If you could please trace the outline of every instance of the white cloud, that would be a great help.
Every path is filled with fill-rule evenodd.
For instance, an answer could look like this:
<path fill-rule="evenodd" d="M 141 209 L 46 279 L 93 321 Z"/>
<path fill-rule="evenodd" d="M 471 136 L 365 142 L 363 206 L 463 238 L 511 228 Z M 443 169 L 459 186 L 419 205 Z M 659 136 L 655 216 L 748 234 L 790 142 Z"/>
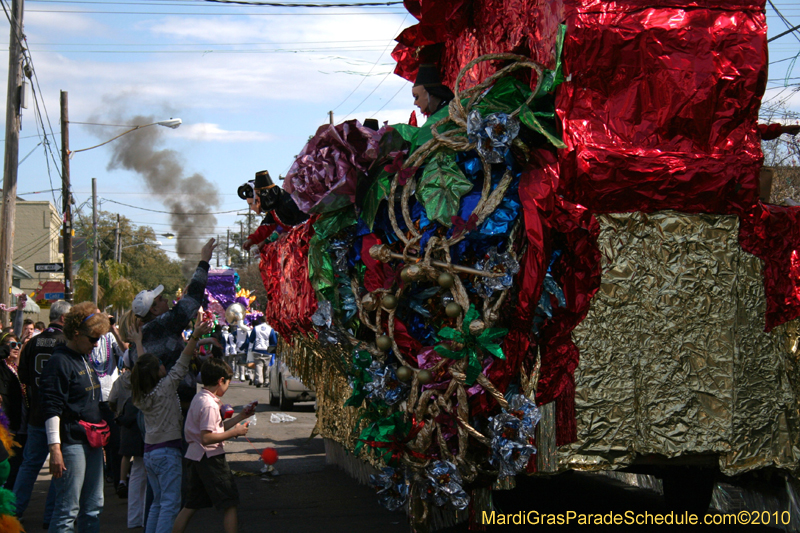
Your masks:
<path fill-rule="evenodd" d="M 25 13 L 24 23 L 29 42 L 32 46 L 54 40 L 58 40 L 66 34 L 72 34 L 84 36 L 91 35 L 93 39 L 113 35 L 109 27 L 88 16 L 76 13 L 51 13 L 29 11 Z"/>
<path fill-rule="evenodd" d="M 274 136 L 264 132 L 248 131 L 226 130 L 220 127 L 218 124 L 208 123 L 184 124 L 177 129 L 174 135 L 188 140 L 226 142 L 238 142 L 269 141 L 274 139 Z"/>

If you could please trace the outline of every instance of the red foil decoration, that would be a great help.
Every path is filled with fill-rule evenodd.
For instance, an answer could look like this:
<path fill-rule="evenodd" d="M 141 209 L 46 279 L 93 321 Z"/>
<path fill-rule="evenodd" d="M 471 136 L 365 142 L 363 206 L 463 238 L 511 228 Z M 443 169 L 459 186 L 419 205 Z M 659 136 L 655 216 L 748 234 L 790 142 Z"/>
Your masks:
<path fill-rule="evenodd" d="M 776 326 L 800 317 L 800 208 L 779 206 L 759 203 L 750 213 L 742 217 L 739 238 L 742 249 L 762 259 L 765 263 L 763 272 L 767 302 L 765 322 L 765 331 L 769 332 Z"/>
<path fill-rule="evenodd" d="M 585 318 L 590 302 L 600 285 L 600 253 L 596 243 L 600 226 L 587 209 L 567 201 L 555 193 L 559 181 L 557 156 L 549 150 L 540 149 L 532 152 L 532 164 L 521 176 L 519 190 L 523 210 L 528 247 L 522 261 L 520 274 L 517 279 L 519 290 L 508 333 L 502 345 L 506 359 L 493 362 L 486 375 L 500 391 L 505 391 L 536 343 L 531 331 L 535 311 L 541 296 L 542 286 L 553 249 L 560 249 L 563 256 L 552 266 L 551 273 L 563 289 L 567 305 L 563 309 L 553 305 L 553 317 L 547 320 L 540 329 L 538 343 L 542 363 L 536 402 L 542 404 L 557 400 L 557 445 L 564 445 L 576 439 L 573 373 L 578 364 L 579 351 L 571 339 L 571 331 Z"/>
<path fill-rule="evenodd" d="M 652 2 L 592 2 L 575 9 L 568 18 L 564 55 L 566 81 L 557 92 L 557 110 L 568 149 L 563 150 L 561 194 L 598 212 L 650 211 L 673 209 L 689 212 L 744 213 L 758 200 L 758 173 L 763 159 L 757 127 L 757 115 L 766 82 L 767 52 L 765 15 L 762 1 L 748 3 L 748 7 L 688 8 L 698 5 L 651 7 Z"/>
<path fill-rule="evenodd" d="M 406 2 L 406 8 L 420 20 L 419 24 L 406 29 L 397 39 L 399 43 L 391 55 L 397 62 L 395 73 L 413 83 L 419 63 L 434 63 L 440 66 L 441 78 L 444 84 L 452 88 L 461 69 L 470 61 L 484 54 L 512 52 L 530 57 L 551 70 L 555 65 L 555 43 L 559 24 L 564 20 L 564 2 L 543 0 L 422 0 L 415 2 Z M 497 65 L 487 62 L 474 67 L 462 80 L 461 89 L 470 88 L 496 71 Z"/>
<path fill-rule="evenodd" d="M 308 261 L 309 241 L 314 234 L 313 223 L 317 217 L 312 218 L 282 234 L 277 240 L 264 246 L 261 252 L 260 270 L 267 293 L 267 302 L 264 319 L 286 340 L 297 334 L 304 334 L 313 330 L 310 318 L 317 309 L 317 302 L 315 292 L 308 278 Z"/>

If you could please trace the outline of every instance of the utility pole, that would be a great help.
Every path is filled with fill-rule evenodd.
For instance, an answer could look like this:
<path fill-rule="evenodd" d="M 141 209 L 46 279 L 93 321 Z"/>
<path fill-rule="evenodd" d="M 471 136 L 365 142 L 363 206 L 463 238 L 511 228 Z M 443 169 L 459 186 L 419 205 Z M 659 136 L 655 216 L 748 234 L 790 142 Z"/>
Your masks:
<path fill-rule="evenodd" d="M 332 126 L 334 123 L 334 114 L 332 110 L 330 111 L 329 112 L 329 122 Z"/>
<path fill-rule="evenodd" d="M 230 249 L 230 229 L 227 230 L 226 249 L 226 260 L 227 266 L 231 266 Z"/>
<path fill-rule="evenodd" d="M 220 253 L 219 246 L 216 251 L 216 267 L 219 268 L 220 266 Z M 216 242 L 219 243 L 220 241 L 220 237 L 221 236 L 217 235 Z"/>
<path fill-rule="evenodd" d="M 117 219 L 115 228 L 114 233 L 115 237 L 114 258 L 119 264 L 121 261 L 119 250 L 121 245 L 120 232 L 120 216 L 121 215 L 117 214 Z"/>
<path fill-rule="evenodd" d="M 67 91 L 60 91 L 61 126 L 62 191 L 63 221 L 63 245 L 65 292 L 65 301 L 73 302 L 73 276 L 72 261 L 73 257 L 72 234 L 72 217 L 70 183 L 69 140 L 68 95 Z"/>
<path fill-rule="evenodd" d="M 99 257 L 98 236 L 97 196 L 96 178 L 92 178 L 92 188 L 93 230 L 93 281 L 92 294 L 93 302 L 97 307 L 98 301 L 98 261 Z"/>
<path fill-rule="evenodd" d="M 252 235 L 251 224 L 251 214 L 248 210 L 247 218 L 248 236 Z M 251 263 L 251 255 L 249 252 L 247 255 L 247 261 L 248 267 Z"/>
<path fill-rule="evenodd" d="M 240 219 L 238 222 L 240 226 L 240 242 L 239 240 L 240 247 L 243 246 L 244 242 L 244 236 L 243 223 Z M 249 252 L 243 252 L 248 255 L 249 255 Z M 244 261 L 242 261 L 242 266 L 244 265 Z"/>
<path fill-rule="evenodd" d="M 11 300 L 10 296 L 13 272 L 13 249 L 14 245 L 19 141 L 20 119 L 20 93 L 22 82 L 22 72 L 23 52 L 21 42 L 23 38 L 22 24 L 24 7 L 24 0 L 12 0 L 9 54 L 8 82 L 6 111 L 5 146 L 3 186 L 2 229 L 0 233 L 0 267 L 2 271 L 0 278 L 0 303 L 10 306 Z M 8 311 L 2 311 L 0 317 L 4 325 L 8 320 Z"/>

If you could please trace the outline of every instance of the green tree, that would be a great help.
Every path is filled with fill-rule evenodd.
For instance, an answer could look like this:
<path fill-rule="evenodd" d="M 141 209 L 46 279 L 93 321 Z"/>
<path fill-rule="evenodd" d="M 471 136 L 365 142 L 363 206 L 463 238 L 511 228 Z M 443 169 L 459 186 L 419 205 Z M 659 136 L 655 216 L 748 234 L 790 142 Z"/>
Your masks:
<path fill-rule="evenodd" d="M 98 263 L 98 307 L 103 310 L 110 307 L 117 311 L 123 311 L 129 308 L 133 299 L 140 289 L 140 285 L 128 277 L 129 269 L 127 265 L 118 263 L 112 260 L 106 260 Z M 83 261 L 74 282 L 74 295 L 75 301 L 88 301 L 92 299 L 93 279 L 93 266 L 91 261 Z"/>
<path fill-rule="evenodd" d="M 115 229 L 119 219 L 119 237 L 122 249 L 121 254 L 121 262 L 125 267 L 123 277 L 130 281 L 135 289 L 132 299 L 139 290 L 153 288 L 160 284 L 165 285 L 164 293 L 166 297 L 172 297 L 187 284 L 187 280 L 181 272 L 181 262 L 170 258 L 166 253 L 155 245 L 149 244 L 157 239 L 155 231 L 150 226 L 136 226 L 128 218 L 106 211 L 99 211 L 98 216 L 98 244 L 100 259 L 99 272 L 104 264 L 115 261 L 116 239 Z M 76 257 L 74 261 L 82 263 L 78 275 L 88 267 L 89 299 L 91 299 L 91 281 L 92 275 L 91 254 L 94 244 L 91 218 L 78 212 L 75 221 L 76 238 L 85 239 L 87 252 L 80 257 Z M 113 279 L 115 275 L 111 275 L 109 279 Z M 76 295 L 78 289 L 76 280 Z"/>

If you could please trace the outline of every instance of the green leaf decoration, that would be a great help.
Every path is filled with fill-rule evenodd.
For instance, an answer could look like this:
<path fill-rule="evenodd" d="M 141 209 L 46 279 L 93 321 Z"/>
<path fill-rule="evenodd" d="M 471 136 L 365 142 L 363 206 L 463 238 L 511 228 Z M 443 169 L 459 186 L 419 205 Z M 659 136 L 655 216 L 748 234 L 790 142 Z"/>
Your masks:
<path fill-rule="evenodd" d="M 465 373 L 466 377 L 465 383 L 468 385 L 474 384 L 478 376 L 482 372 L 481 364 L 481 360 L 475 348 L 467 350 L 468 358 L 468 365 Z"/>
<path fill-rule="evenodd" d="M 377 177 L 370 186 L 365 195 L 361 217 L 371 231 L 373 226 L 380 204 L 389 194 L 391 187 L 391 177 L 384 169 Z"/>
<path fill-rule="evenodd" d="M 346 207 L 333 212 L 327 213 L 314 223 L 315 236 L 321 239 L 326 240 L 340 231 L 348 227 L 357 223 L 357 218 L 354 206 L 350 205 Z"/>
<path fill-rule="evenodd" d="M 419 128 L 417 133 L 413 140 L 411 140 L 411 146 L 408 153 L 408 157 L 418 148 L 433 138 L 431 130 L 434 124 L 443 118 L 449 115 L 449 108 L 446 106 L 430 116 L 426 122 Z M 439 127 L 437 131 L 443 133 L 456 127 L 455 123 L 451 121 L 444 125 Z M 463 99 L 462 104 L 466 106 L 468 99 Z"/>
<path fill-rule="evenodd" d="M 467 179 L 458 167 L 456 163 L 455 153 L 451 151 L 438 151 L 427 163 L 422 177 L 417 187 L 416 196 L 418 200 L 425 207 L 428 218 L 436 221 L 449 228 L 452 224 L 451 218 L 458 213 L 461 198 L 473 188 L 473 184 Z"/>
<path fill-rule="evenodd" d="M 390 126 L 401 135 L 400 136 L 406 141 L 413 143 L 418 135 L 420 128 L 406 124 L 395 124 Z"/>
<path fill-rule="evenodd" d="M 464 353 L 460 351 L 454 351 L 447 348 L 443 345 L 437 345 L 433 348 L 437 353 L 443 357 L 450 359 L 460 359 L 464 357 Z"/>
<path fill-rule="evenodd" d="M 478 342 L 483 343 L 492 341 L 500 337 L 504 336 L 508 333 L 508 329 L 504 328 L 488 328 L 482 332 L 478 338 Z"/>
<path fill-rule="evenodd" d="M 315 290 L 321 291 L 327 288 L 335 286 L 335 276 L 331 256 L 326 251 L 328 244 L 326 240 L 322 239 L 315 235 L 309 240 L 308 263 L 308 276 Z"/>
<path fill-rule="evenodd" d="M 463 335 L 458 331 L 452 328 L 448 327 L 444 327 L 439 332 L 438 336 L 441 338 L 453 341 L 459 342 L 463 342 Z"/>
<path fill-rule="evenodd" d="M 465 333 L 469 333 L 469 327 L 470 323 L 479 318 L 480 318 L 480 312 L 476 309 L 474 305 L 470 305 L 470 307 L 464 317 L 463 322 L 463 329 Z"/>
<path fill-rule="evenodd" d="M 482 348 L 498 359 L 505 359 L 505 357 L 501 347 L 499 344 L 482 344 Z"/>
<path fill-rule="evenodd" d="M 557 148 L 566 148 L 566 144 L 557 136 L 554 128 L 549 122 L 545 122 L 546 126 L 543 125 L 537 118 L 535 114 L 528 106 L 524 106 L 519 115 L 520 121 L 528 127 L 544 136 Z"/>
<path fill-rule="evenodd" d="M 480 111 L 483 118 L 495 113 L 511 113 L 523 104 L 531 94 L 531 90 L 526 86 L 517 80 L 511 77 L 503 77 L 496 82 L 480 102 L 474 107 Z"/>

